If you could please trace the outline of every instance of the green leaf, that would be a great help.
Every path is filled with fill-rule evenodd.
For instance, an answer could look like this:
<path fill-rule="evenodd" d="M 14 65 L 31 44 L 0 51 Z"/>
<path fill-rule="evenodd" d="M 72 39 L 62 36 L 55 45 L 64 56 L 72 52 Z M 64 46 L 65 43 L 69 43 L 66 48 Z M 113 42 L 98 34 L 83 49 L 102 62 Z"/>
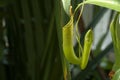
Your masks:
<path fill-rule="evenodd" d="M 92 4 L 97 5 L 103 7 L 104 7 L 115 10 L 119 12 L 120 12 L 120 0 L 87 0 L 83 3 L 88 4 Z"/>
<path fill-rule="evenodd" d="M 113 75 L 113 79 L 111 80 L 120 80 L 120 69 L 116 71 L 114 77 Z"/>
<path fill-rule="evenodd" d="M 120 67 L 120 61 L 119 63 L 120 59 L 119 57 L 120 55 L 120 50 L 119 52 L 120 48 L 120 34 L 119 36 L 120 28 L 119 20 L 118 16 L 119 18 L 119 14 L 118 12 L 115 16 L 115 17 L 112 21 L 110 25 L 110 29 L 113 42 L 115 54 L 115 58 L 116 60 L 113 67 L 113 71 L 117 71 Z"/>
<path fill-rule="evenodd" d="M 63 6 L 64 9 L 68 16 L 69 14 L 70 16 L 70 12 L 69 9 L 70 11 L 71 0 L 62 0 Z"/>

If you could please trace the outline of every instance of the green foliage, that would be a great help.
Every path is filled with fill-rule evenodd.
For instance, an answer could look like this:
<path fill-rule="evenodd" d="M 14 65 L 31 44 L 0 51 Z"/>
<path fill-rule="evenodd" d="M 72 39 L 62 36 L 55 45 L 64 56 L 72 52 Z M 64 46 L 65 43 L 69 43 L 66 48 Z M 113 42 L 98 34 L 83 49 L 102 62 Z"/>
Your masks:
<path fill-rule="evenodd" d="M 68 16 L 69 15 L 70 17 L 70 13 L 69 9 L 70 11 L 71 0 L 62 0 L 62 4 L 64 9 Z"/>
<path fill-rule="evenodd" d="M 120 58 L 119 59 L 120 54 L 120 50 L 119 52 L 120 48 L 120 34 L 119 36 L 120 32 L 120 27 L 119 18 L 119 14 L 118 12 L 115 16 L 115 17 L 112 21 L 110 27 L 110 29 L 112 37 L 114 47 L 115 55 L 115 62 L 112 70 L 115 71 L 115 75 L 113 79 L 114 80 L 119 80 L 119 77 L 117 76 L 120 76 L 119 70 L 120 68 L 120 62 L 119 64 Z"/>
<path fill-rule="evenodd" d="M 92 4 L 97 5 L 103 7 L 104 7 L 115 10 L 115 11 L 119 11 L 120 13 L 120 8 L 119 10 L 120 4 L 119 6 L 120 2 L 119 0 L 106 0 L 108 1 L 102 0 L 86 0 L 82 3 L 80 3 L 77 7 L 77 9 L 80 5 L 81 7 L 81 4 Z"/>
<path fill-rule="evenodd" d="M 118 0 L 106 0 L 108 1 L 102 0 L 86 0 L 86 2 L 84 3 L 91 4 L 92 4 L 104 7 L 115 10 L 115 11 L 119 11 L 120 13 L 120 8 L 119 10 L 120 5 L 120 1 Z"/>
<path fill-rule="evenodd" d="M 93 16 L 93 19 L 88 27 L 84 30 L 83 35 L 82 33 L 80 37 L 81 41 L 80 41 L 82 45 L 83 43 L 85 34 L 88 30 L 92 28 L 93 29 L 100 20 L 104 14 L 107 10 L 108 9 L 102 8 L 99 7 L 105 7 L 116 11 L 120 11 L 119 6 L 120 8 L 120 1 L 118 0 L 107 0 L 109 1 L 101 0 L 86 0 L 82 2 L 82 0 L 77 0 L 73 1 L 69 0 L 0 0 L 0 56 L 0 69 L 0 80 L 72 80 L 84 80 L 88 77 L 92 80 L 103 80 L 103 78 L 99 75 L 99 71 L 95 71 L 97 70 L 97 66 L 101 60 L 108 52 L 112 47 L 112 44 L 109 44 L 103 51 L 99 50 L 99 51 L 95 53 L 97 54 L 94 58 L 90 58 L 90 59 L 87 66 L 85 70 L 80 70 L 79 66 L 72 65 L 73 67 L 71 70 L 71 66 L 64 56 L 63 51 L 63 44 L 62 27 L 69 21 L 68 17 L 70 8 L 70 5 L 74 6 L 73 11 L 76 7 L 76 11 L 74 15 L 77 17 L 78 13 L 79 7 L 84 4 L 91 4 L 98 5 L 100 10 L 96 16 Z M 70 73 L 73 72 L 74 74 L 74 69 L 78 69 L 78 73 L 76 73 L 73 75 Z M 99 44 L 103 42 L 105 40 L 98 42 L 98 50 L 99 49 L 101 45 L 99 45 Z M 4 19 L 5 21 L 5 26 L 3 29 L 3 24 L 2 20 Z M 118 75 L 119 71 L 115 73 L 115 77 L 116 76 Z M 77 47 L 75 47 L 74 51 L 76 52 Z M 74 19 L 74 23 L 78 20 Z M 6 41 L 3 37 L 7 37 Z M 78 2 L 81 2 L 77 7 Z M 117 31 L 118 33 L 114 33 L 118 35 L 119 31 Z M 105 37 L 104 35 L 102 39 L 106 38 Z M 7 42 L 10 45 L 6 45 Z M 113 77 L 114 80 L 117 78 Z M 84 58 L 87 55 L 85 54 Z M 108 75 L 106 78 L 108 79 Z M 79 37 L 79 35 L 76 36 Z M 84 45 L 86 44 L 85 42 Z M 72 48 L 73 50 L 73 45 Z"/>
<path fill-rule="evenodd" d="M 120 78 L 120 69 L 118 69 L 115 73 L 112 80 L 119 80 Z"/>

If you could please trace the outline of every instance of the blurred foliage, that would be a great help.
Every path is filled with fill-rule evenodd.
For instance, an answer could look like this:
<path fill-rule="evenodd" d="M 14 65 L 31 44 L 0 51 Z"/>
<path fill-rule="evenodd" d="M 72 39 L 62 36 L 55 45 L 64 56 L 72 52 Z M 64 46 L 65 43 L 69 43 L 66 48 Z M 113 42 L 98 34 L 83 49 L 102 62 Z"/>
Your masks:
<path fill-rule="evenodd" d="M 62 47 L 62 26 L 66 24 L 69 19 L 68 15 L 66 13 L 63 8 L 62 1 L 60 0 L 0 0 L 0 80 L 71 80 L 109 80 L 108 76 L 107 75 L 110 70 L 109 70 L 105 68 L 101 68 L 100 63 L 105 56 L 112 48 L 112 43 L 109 44 L 103 51 L 99 49 L 102 45 L 101 44 L 104 40 L 105 36 L 107 33 L 101 38 L 101 41 L 99 41 L 98 46 L 95 51 L 91 51 L 94 57 L 90 59 L 89 63 L 86 69 L 82 71 L 80 69 L 77 65 L 70 65 L 64 57 Z M 100 20 L 108 9 L 99 7 L 97 7 L 97 11 L 94 7 L 93 14 L 94 14 L 93 19 L 86 29 L 84 29 L 82 34 L 81 35 L 81 42 L 83 41 L 84 35 L 87 30 L 91 28 L 95 29 L 97 22 L 98 24 Z M 73 6 L 73 10 L 81 0 L 76 0 L 71 3 Z M 75 45 L 75 50 L 77 50 L 77 45 Z M 80 23 L 81 24 L 85 23 L 84 22 L 84 21 Z M 104 76 L 102 75 L 104 72 L 105 74 Z M 103 73 L 99 72 L 102 71 Z M 95 7 L 97 6 L 92 6 Z M 96 53 L 95 55 L 93 54 Z M 105 75 L 105 79 L 104 78 Z"/>

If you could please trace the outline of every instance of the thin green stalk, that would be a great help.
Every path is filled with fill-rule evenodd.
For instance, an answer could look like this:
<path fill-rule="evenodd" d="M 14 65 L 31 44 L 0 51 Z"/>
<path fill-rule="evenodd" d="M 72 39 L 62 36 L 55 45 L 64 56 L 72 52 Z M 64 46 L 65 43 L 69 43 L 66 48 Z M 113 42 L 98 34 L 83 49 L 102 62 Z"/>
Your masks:
<path fill-rule="evenodd" d="M 63 70 L 64 80 L 71 80 L 71 76 L 69 70 L 69 66 L 65 59 L 63 54 L 62 43 L 62 28 L 63 24 L 62 20 L 63 22 L 62 18 L 63 20 L 62 15 L 62 6 L 60 5 L 62 5 L 60 0 L 53 0 L 55 1 L 54 5 L 55 3 L 55 14 L 56 14 L 55 18 L 56 22 L 56 26 L 58 38 L 59 42 L 58 40 L 59 43 L 60 53 L 62 64 Z"/>

